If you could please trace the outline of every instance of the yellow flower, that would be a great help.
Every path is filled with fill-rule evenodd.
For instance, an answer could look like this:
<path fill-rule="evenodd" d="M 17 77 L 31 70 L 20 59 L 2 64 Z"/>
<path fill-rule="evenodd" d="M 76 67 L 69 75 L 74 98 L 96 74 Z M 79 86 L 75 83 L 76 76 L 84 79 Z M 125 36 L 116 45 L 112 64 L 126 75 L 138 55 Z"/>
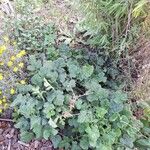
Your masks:
<path fill-rule="evenodd" d="M 0 81 L 3 80 L 3 76 L 1 72 L 0 75 Z"/>
<path fill-rule="evenodd" d="M 3 66 L 4 64 L 4 62 L 0 62 L 0 66 Z"/>
<path fill-rule="evenodd" d="M 4 109 L 5 109 L 9 106 L 8 105 L 6 102 L 4 105 Z"/>
<path fill-rule="evenodd" d="M 2 113 L 2 109 L 0 109 L 0 113 Z"/>
<path fill-rule="evenodd" d="M 5 42 L 8 42 L 9 40 L 10 39 L 6 36 L 3 37 L 3 38 Z"/>
<path fill-rule="evenodd" d="M 5 45 L 1 45 L 3 46 L 0 46 L 0 54 L 1 56 L 6 49 L 6 46 Z"/>
<path fill-rule="evenodd" d="M 11 56 L 10 60 L 13 61 L 17 58 L 15 56 Z"/>
<path fill-rule="evenodd" d="M 3 98 L 2 101 L 4 103 L 6 103 L 6 98 Z"/>
<path fill-rule="evenodd" d="M 13 71 L 16 72 L 18 71 L 18 68 L 16 67 L 14 67 Z"/>
<path fill-rule="evenodd" d="M 21 58 L 22 56 L 26 55 L 26 51 L 25 50 L 21 50 L 16 56 L 17 58 Z"/>
<path fill-rule="evenodd" d="M 16 56 L 17 58 L 21 58 L 22 56 L 19 52 Z"/>
<path fill-rule="evenodd" d="M 10 93 L 11 95 L 15 94 L 15 90 L 12 88 L 11 87 Z"/>
<path fill-rule="evenodd" d="M 7 63 L 8 67 L 10 67 L 14 64 L 12 63 L 14 62 L 10 61 Z"/>
<path fill-rule="evenodd" d="M 17 112 L 17 108 L 15 106 L 14 111 Z"/>
<path fill-rule="evenodd" d="M 25 80 L 21 80 L 20 83 L 22 84 L 26 84 Z"/>
<path fill-rule="evenodd" d="M 22 62 L 18 64 L 19 67 L 23 68 L 24 64 L 24 62 L 23 64 Z"/>
<path fill-rule="evenodd" d="M 0 106 L 2 104 L 2 100 L 0 100 Z"/>
<path fill-rule="evenodd" d="M 13 44 L 15 47 L 17 43 L 16 42 L 15 40 L 13 43 Z"/>
<path fill-rule="evenodd" d="M 20 53 L 22 56 L 26 55 L 26 51 L 25 50 L 21 50 Z"/>

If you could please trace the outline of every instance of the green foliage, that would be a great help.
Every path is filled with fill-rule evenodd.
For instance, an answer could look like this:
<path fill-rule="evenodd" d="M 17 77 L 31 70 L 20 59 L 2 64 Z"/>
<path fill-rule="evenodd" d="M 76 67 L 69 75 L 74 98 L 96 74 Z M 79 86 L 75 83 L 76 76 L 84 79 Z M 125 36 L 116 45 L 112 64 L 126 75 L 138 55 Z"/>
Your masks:
<path fill-rule="evenodd" d="M 14 0 L 16 11 L 17 9 L 17 12 L 24 14 L 26 14 L 34 10 L 35 9 L 39 9 L 43 4 L 44 0 Z"/>
<path fill-rule="evenodd" d="M 12 26 L 15 26 L 14 31 L 15 31 L 13 36 L 17 41 L 19 48 L 27 50 L 30 53 L 45 52 L 51 56 L 52 58 L 56 56 L 57 56 L 57 52 L 55 50 L 54 45 L 55 41 L 54 40 L 56 37 L 55 30 L 52 24 L 47 25 L 43 22 L 42 18 L 38 17 L 31 17 L 31 18 L 26 15 L 24 15 L 21 20 L 15 20 L 12 24 Z M 49 36 L 50 35 L 52 36 Z"/>
<path fill-rule="evenodd" d="M 139 147 L 143 147 L 140 149 L 143 149 L 150 148 L 150 141 L 149 143 L 150 139 L 150 138 L 146 139 L 141 139 L 136 141 L 136 143 Z"/>
<path fill-rule="evenodd" d="M 104 0 L 75 0 L 74 2 L 79 9 L 79 11 L 83 14 L 83 18 L 84 19 L 79 22 L 79 28 L 85 32 L 84 36 L 90 38 L 88 38 L 88 42 L 93 45 L 99 46 L 100 48 L 104 47 L 107 52 L 115 52 L 115 56 L 119 57 L 122 53 L 127 51 L 129 47 L 132 47 L 141 32 L 141 25 L 143 22 L 145 17 L 147 17 L 149 13 L 149 5 L 147 0 Z"/>
<path fill-rule="evenodd" d="M 143 114 L 140 118 L 141 122 L 143 123 L 143 127 L 141 131 L 143 134 L 144 135 L 143 138 L 140 139 L 135 142 L 137 143 L 135 143 L 137 147 L 138 147 L 142 150 L 149 149 L 150 147 L 150 141 L 149 143 L 150 139 L 150 125 L 149 127 L 150 123 L 150 106 L 147 102 L 143 101 L 141 101 L 138 105 L 137 107 L 141 109 L 142 111 L 143 109 Z"/>
<path fill-rule="evenodd" d="M 25 85 L 18 85 L 18 94 L 12 103 L 11 106 L 16 108 L 18 112 L 14 113 L 16 123 L 16 127 L 20 129 L 21 135 L 21 139 L 26 142 L 30 141 L 34 137 L 37 139 L 45 138 L 51 140 L 55 148 L 59 148 L 77 150 L 99 149 L 106 150 L 129 148 L 130 149 L 134 148 L 134 141 L 141 136 L 137 134 L 142 126 L 143 125 L 133 118 L 132 113 L 130 109 L 130 105 L 126 103 L 127 101 L 127 95 L 121 91 L 118 85 L 121 85 L 116 82 L 118 73 L 114 66 L 112 65 L 109 57 L 105 56 L 98 52 L 88 52 L 80 50 L 71 49 L 64 45 L 60 45 L 58 49 L 54 47 L 55 35 L 52 25 L 49 30 L 54 32 L 50 32 L 47 37 L 50 41 L 38 49 L 31 48 L 30 51 L 36 53 L 29 56 L 28 65 L 27 69 L 29 82 Z M 25 48 L 29 46 L 25 41 L 27 36 L 20 36 L 20 41 L 24 41 L 20 46 L 25 42 Z M 45 41 L 43 37 L 40 42 Z M 58 54 L 54 56 L 54 52 Z M 116 74 L 112 74 L 112 72 L 116 72 Z M 31 46 L 35 44 L 31 44 Z"/>
<path fill-rule="evenodd" d="M 20 137 L 22 141 L 29 142 L 34 138 L 39 139 L 43 138 L 47 140 L 51 140 L 55 149 L 74 150 L 87 150 L 91 149 L 96 150 L 129 150 L 138 148 L 142 150 L 150 149 L 149 139 L 150 135 L 149 122 L 150 124 L 149 109 L 144 109 L 144 116 L 140 121 L 135 119 L 131 110 L 127 95 L 121 90 L 120 77 L 120 73 L 117 68 L 116 64 L 113 64 L 109 54 L 105 55 L 108 50 L 113 52 L 117 50 L 119 57 L 123 51 L 129 48 L 130 44 L 134 45 L 133 41 L 140 31 L 139 25 L 141 21 L 147 14 L 146 0 L 128 0 L 124 1 L 114 0 L 77 0 L 76 2 L 82 5 L 82 9 L 85 15 L 85 19 L 82 23 L 82 27 L 85 31 L 84 38 L 89 40 L 87 44 L 98 45 L 101 49 L 87 50 L 81 50 L 71 49 L 65 45 L 56 45 L 57 34 L 53 25 L 47 25 L 38 18 L 30 18 L 31 11 L 37 10 L 42 4 L 42 0 L 14 0 L 19 12 L 26 15 L 13 23 L 14 39 L 17 43 L 19 48 L 27 51 L 28 57 L 25 64 L 27 65 L 26 75 L 28 79 L 26 85 L 17 84 L 17 95 L 15 96 L 11 105 L 16 110 L 14 114 L 15 127 L 20 129 Z M 29 13 L 29 16 L 25 16 Z M 70 41 L 69 39 L 66 43 Z"/>

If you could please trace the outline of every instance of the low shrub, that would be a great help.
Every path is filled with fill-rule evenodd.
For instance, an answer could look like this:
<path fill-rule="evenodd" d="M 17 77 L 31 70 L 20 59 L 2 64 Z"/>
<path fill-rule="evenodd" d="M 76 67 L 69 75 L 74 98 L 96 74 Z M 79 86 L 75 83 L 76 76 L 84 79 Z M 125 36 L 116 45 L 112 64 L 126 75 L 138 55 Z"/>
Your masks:
<path fill-rule="evenodd" d="M 41 8 L 41 7 L 43 4 L 43 0 L 14 0 L 15 5 L 15 9 L 16 9 L 18 13 L 25 14 L 32 12 L 33 10 Z"/>
<path fill-rule="evenodd" d="M 21 134 L 20 135 L 22 141 L 28 142 L 34 138 L 39 139 L 43 138 L 52 140 L 54 148 L 60 148 L 76 150 L 87 149 L 111 149 L 124 149 L 126 148 L 131 149 L 135 147 L 134 142 L 138 139 L 143 136 L 140 130 L 142 126 L 142 123 L 134 118 L 130 109 L 130 104 L 128 104 L 128 99 L 126 94 L 121 91 L 120 84 L 117 80 L 120 72 L 112 65 L 110 58 L 99 51 L 94 52 L 82 50 L 77 50 L 71 49 L 65 45 L 60 45 L 57 49 L 54 45 L 55 38 L 52 32 L 47 37 L 52 38 L 48 43 L 48 49 L 46 45 L 37 51 L 31 47 L 31 51 L 36 53 L 31 55 L 29 55 L 27 68 L 28 78 L 28 83 L 24 85 L 19 84 L 17 87 L 17 94 L 11 105 L 11 106 L 16 108 L 16 112 L 14 114 L 15 126 L 20 129 Z M 25 41 L 26 49 L 29 45 Z M 24 41 L 26 36 L 23 36 L 23 40 L 19 41 Z M 43 38 L 41 42 L 46 40 Z M 38 32 L 43 32 L 43 29 Z"/>
<path fill-rule="evenodd" d="M 127 94 L 122 91 L 122 80 L 120 80 L 120 72 L 112 61 L 109 55 L 105 55 L 102 50 L 70 49 L 67 45 L 55 43 L 57 35 L 53 26 L 44 25 L 33 19 L 26 19 L 16 24 L 14 31 L 14 37 L 17 42 L 20 49 L 26 49 L 28 52 L 28 59 L 26 60 L 27 68 L 27 80 L 25 85 L 19 84 L 18 83 L 16 92 L 11 107 L 16 109 L 13 115 L 15 123 L 15 127 L 20 129 L 20 137 L 22 141 L 29 142 L 35 138 L 38 139 L 44 138 L 52 141 L 54 148 L 74 150 L 88 149 L 115 150 L 133 149 L 140 143 L 148 141 L 148 136 L 142 133 L 143 124 L 133 116 L 130 104 L 128 100 Z M 149 146 L 147 143 L 146 148 Z"/>
<path fill-rule="evenodd" d="M 48 52 L 51 47 L 51 50 L 54 45 L 56 36 L 55 27 L 51 24 L 47 25 L 43 22 L 42 18 L 35 16 L 28 17 L 28 15 L 23 15 L 21 19 L 17 20 L 17 19 L 12 22 L 11 21 L 11 26 L 13 29 L 13 36 L 16 41 L 19 48 L 21 49 L 25 49 L 30 53 Z M 49 36 L 50 35 L 52 36 Z"/>

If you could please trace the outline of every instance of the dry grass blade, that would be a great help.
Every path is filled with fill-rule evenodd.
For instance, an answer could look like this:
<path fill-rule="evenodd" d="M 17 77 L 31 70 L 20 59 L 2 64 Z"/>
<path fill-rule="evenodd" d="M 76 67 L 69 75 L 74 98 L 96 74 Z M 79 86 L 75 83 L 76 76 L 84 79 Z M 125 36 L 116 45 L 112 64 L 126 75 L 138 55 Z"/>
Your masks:
<path fill-rule="evenodd" d="M 6 119 L 0 118 L 0 121 L 13 122 L 13 120 L 11 119 Z"/>

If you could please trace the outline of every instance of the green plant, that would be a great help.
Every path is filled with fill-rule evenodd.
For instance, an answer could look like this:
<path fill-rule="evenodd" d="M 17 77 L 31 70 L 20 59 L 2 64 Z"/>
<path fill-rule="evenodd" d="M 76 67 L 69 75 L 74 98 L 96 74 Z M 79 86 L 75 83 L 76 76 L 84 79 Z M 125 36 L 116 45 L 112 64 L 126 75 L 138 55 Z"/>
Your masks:
<path fill-rule="evenodd" d="M 52 52 L 52 47 L 54 47 L 54 46 L 56 35 L 54 27 L 52 24 L 46 25 L 40 17 L 29 17 L 26 15 L 24 15 L 21 20 L 16 20 L 11 24 L 14 25 L 15 23 L 14 33 L 13 35 L 17 42 L 19 48 L 24 49 L 25 49 L 30 53 L 47 52 L 48 54 L 50 47 Z M 50 35 L 52 36 L 49 36 Z"/>
<path fill-rule="evenodd" d="M 133 44 L 134 43 L 135 43 L 137 38 L 139 37 L 141 29 L 141 23 L 142 25 L 144 18 L 148 17 L 149 11 L 149 7 L 148 3 L 150 3 L 146 0 L 113 0 L 80 0 L 76 0 L 78 1 L 74 1 L 74 2 L 79 9 L 79 10 L 83 15 L 83 21 L 82 19 L 80 23 L 79 21 L 79 26 L 81 30 L 86 31 L 84 35 L 85 36 L 89 35 L 88 36 L 88 42 L 93 45 L 99 46 L 101 48 L 105 48 L 105 51 L 110 52 L 108 53 L 113 52 L 114 55 L 118 57 L 123 53 L 127 51 L 128 51 L 129 47 L 131 48 Z"/>
<path fill-rule="evenodd" d="M 141 131 L 143 134 L 144 135 L 143 138 L 142 138 L 138 140 L 137 140 L 135 144 L 136 144 L 138 148 L 139 146 L 141 150 L 144 150 L 150 148 L 150 125 L 149 127 L 150 123 L 150 107 L 149 102 L 146 102 L 141 100 L 134 109 L 135 111 L 135 116 L 136 114 L 139 119 L 140 119 L 144 126 L 143 127 Z"/>
<path fill-rule="evenodd" d="M 121 74 L 116 65 L 112 61 L 109 55 L 105 55 L 104 50 L 95 49 L 91 50 L 81 50 L 71 49 L 65 45 L 60 45 L 56 44 L 57 35 L 53 25 L 46 25 L 37 18 L 30 18 L 27 17 L 15 22 L 14 34 L 14 38 L 17 42 L 20 49 L 24 49 L 28 51 L 28 59 L 26 60 L 27 68 L 27 83 L 24 85 L 18 84 L 16 94 L 11 105 L 15 110 L 13 115 L 15 123 L 15 127 L 20 129 L 20 136 L 22 141 L 28 142 L 34 138 L 39 139 L 43 138 L 52 140 L 54 148 L 59 148 L 76 150 L 87 149 L 116 150 L 132 149 L 136 147 L 135 144 L 147 141 L 148 139 L 141 130 L 143 124 L 133 116 L 128 99 L 127 95 L 121 90 L 123 85 L 120 79 Z M 144 145 L 148 148 L 147 144 Z"/>
<path fill-rule="evenodd" d="M 31 13 L 31 11 L 35 10 L 33 9 L 37 9 L 41 8 L 41 7 L 43 4 L 43 0 L 16 0 L 14 1 L 15 5 L 15 9 L 16 9 L 18 13 L 24 14 Z"/>
<path fill-rule="evenodd" d="M 102 56 L 98 58 L 99 63 L 92 61 L 89 63 L 92 55 L 83 54 L 81 50 L 72 50 L 62 44 L 59 49 L 55 49 L 57 56 L 55 59 L 51 59 L 51 54 L 49 53 L 44 57 L 37 55 L 33 55 L 29 56 L 28 72 L 29 78 L 29 84 L 25 85 L 18 85 L 18 94 L 12 103 L 12 107 L 15 107 L 18 111 L 14 114 L 16 122 L 16 127 L 20 129 L 21 135 L 21 140 L 28 142 L 35 137 L 39 139 L 43 137 L 46 139 L 51 139 L 55 148 L 60 148 L 76 150 L 79 149 L 121 149 L 127 148 L 132 149 L 134 146 L 134 141 L 138 138 L 142 137 L 140 133 L 141 123 L 133 117 L 129 104 L 127 104 L 127 95 L 115 88 L 109 88 L 108 82 L 112 83 L 112 77 L 107 78 L 108 71 L 110 68 L 106 70 L 104 63 L 104 57 Z"/>

